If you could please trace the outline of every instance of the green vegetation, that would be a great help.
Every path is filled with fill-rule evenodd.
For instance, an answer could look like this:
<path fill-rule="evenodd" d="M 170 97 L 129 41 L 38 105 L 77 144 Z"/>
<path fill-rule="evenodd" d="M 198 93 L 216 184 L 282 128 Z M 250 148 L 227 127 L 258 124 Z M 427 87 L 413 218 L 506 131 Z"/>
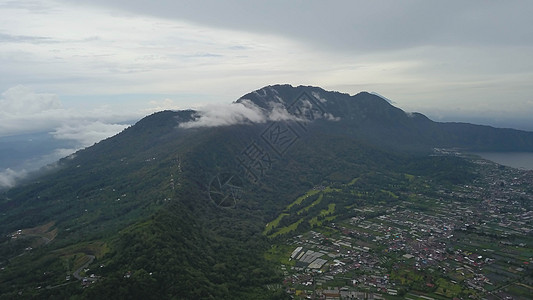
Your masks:
<path fill-rule="evenodd" d="M 392 172 L 384 172 L 363 176 L 353 185 L 336 184 L 339 188 L 331 201 L 321 200 L 328 204 L 327 209 L 315 210 L 314 215 L 307 214 L 311 228 L 301 227 L 294 233 L 289 232 L 281 239 L 274 240 L 275 245 L 291 246 L 294 252 L 301 246 L 305 251 L 328 253 L 325 264 L 320 267 L 320 273 L 315 273 L 315 279 L 323 285 L 348 288 L 348 292 L 365 291 L 382 294 L 384 290 L 374 288 L 378 284 L 389 289 L 391 294 L 385 294 L 386 298 L 394 299 L 406 296 L 413 299 L 479 298 L 491 292 L 504 296 L 527 297 L 532 283 L 530 266 L 531 258 L 531 239 L 522 234 L 508 234 L 515 230 L 530 230 L 519 226 L 528 215 L 514 212 L 528 212 L 531 208 L 531 202 L 516 202 L 482 201 L 503 190 L 493 183 L 494 178 L 514 181 L 512 188 L 504 191 L 511 200 L 526 197 L 532 199 L 533 195 L 525 195 L 523 191 L 533 182 L 533 178 L 530 173 L 497 168 L 482 164 L 477 170 L 476 181 L 468 184 L 453 185 L 446 181 L 433 183 L 432 175 L 406 176 Z M 307 284 L 311 271 L 305 269 L 305 265 L 311 263 L 298 258 L 287 260 L 292 253 L 290 249 L 278 253 L 277 262 L 285 265 L 284 270 L 294 270 L 285 277 L 289 280 L 288 287 L 295 289 L 294 296 L 298 299 L 310 296 Z M 497 218 L 522 219 L 517 223 L 501 223 Z M 344 268 L 338 267 L 337 253 L 341 255 Z M 373 185 L 372 176 L 380 176 L 382 181 Z M 490 210 L 509 211 L 495 216 Z M 351 213 L 336 209 L 340 204 Z M 361 197 L 358 205 L 348 203 Z M 452 231 L 446 232 L 455 226 L 466 226 Z M 463 225 L 475 222 L 475 227 Z M 291 269 L 292 264 L 303 268 Z M 359 281 L 353 284 L 350 279 Z"/>
<path fill-rule="evenodd" d="M 293 260 L 289 260 L 290 255 L 294 249 L 289 245 L 277 244 L 273 244 L 269 250 L 265 252 L 265 259 L 266 259 L 271 262 L 276 263 L 280 262 L 285 265 L 292 266 L 293 266 L 295 261 Z"/>
<path fill-rule="evenodd" d="M 290 210 L 293 206 L 297 205 L 301 205 L 302 202 L 311 196 L 312 196 L 319 193 L 321 191 L 317 190 L 311 190 L 309 191 L 308 191 L 303 195 L 299 197 L 293 202 L 287 206 L 286 210 Z"/>
<path fill-rule="evenodd" d="M 196 171 L 216 161 L 230 161 L 236 149 L 227 149 L 207 156 L 215 146 L 203 143 L 219 143 L 210 132 L 200 138 L 176 138 L 187 132 L 175 129 L 174 113 L 166 112 L 140 122 L 120 135 L 77 153 L 75 158 L 63 160 L 58 171 L 39 180 L 1 195 L 0 208 L 9 213 L 0 215 L 0 291 L 0 299 L 10 299 L 20 294 L 30 298 L 71 297 L 94 299 L 120 299 L 133 298 L 156 299 L 283 299 L 281 287 L 273 288 L 281 280 L 279 272 L 264 258 L 264 252 L 270 245 L 261 234 L 264 227 L 262 214 L 253 213 L 251 207 L 259 203 L 256 197 L 234 209 L 224 209 L 216 206 L 206 197 L 205 188 L 211 177 L 207 174 Z M 79 276 L 97 279 L 85 288 L 75 275 L 80 267 Z"/>
<path fill-rule="evenodd" d="M 275 219 L 267 224 L 264 231 L 263 230 L 263 234 L 267 234 L 275 228 L 277 228 L 279 224 L 283 217 L 290 215 L 287 213 L 282 213 Z"/>
<path fill-rule="evenodd" d="M 359 177 L 353 179 L 347 184 L 350 186 L 355 184 L 359 179 Z"/>
<path fill-rule="evenodd" d="M 296 230 L 300 224 L 304 221 L 303 217 L 302 219 L 300 219 L 296 222 L 289 225 L 281 228 L 277 231 L 270 235 L 268 236 L 272 238 L 273 238 L 277 236 L 285 234 L 296 231 Z"/>
<path fill-rule="evenodd" d="M 304 208 L 303 208 L 296 213 L 299 215 L 303 213 L 310 211 L 308 210 L 310 209 L 318 204 L 322 201 L 324 195 L 322 194 L 324 193 L 320 193 L 317 199 L 314 201 L 308 206 Z"/>
<path fill-rule="evenodd" d="M 435 198 L 443 203 L 468 202 L 448 196 L 466 194 L 459 188 L 480 179 L 479 166 L 455 156 L 428 156 L 434 139 L 447 141 L 447 136 L 459 139 L 452 129 L 431 131 L 429 126 L 422 127 L 414 136 L 409 130 L 424 120 L 410 118 L 365 94 L 357 102 L 338 94 L 340 104 L 327 106 L 333 114 L 352 113 L 354 117 L 342 122 L 315 121 L 302 130 L 300 124 L 289 124 L 299 130 L 299 138 L 283 155 L 269 150 L 277 145 L 264 143 L 265 124 L 186 129 L 177 126 L 177 122 L 191 120 L 193 112 L 162 112 L 146 118 L 124 132 L 62 160 L 54 171 L 26 184 L 0 194 L 0 299 L 26 298 L 61 299 L 288 299 L 283 283 L 284 273 L 295 272 L 289 267 L 299 265 L 289 257 L 295 247 L 287 241 L 298 235 L 320 239 L 320 247 L 336 247 L 334 252 L 316 256 L 329 262 L 316 268 L 326 272 L 334 256 L 339 267 L 344 263 L 336 251 L 359 251 L 368 255 L 381 255 L 372 265 L 386 268 L 404 292 L 418 291 L 443 297 L 468 295 L 464 288 L 457 290 L 458 282 L 472 278 L 452 271 L 449 279 L 423 272 L 403 263 L 405 250 L 390 249 L 377 242 L 397 237 L 392 230 L 394 223 L 386 218 L 392 209 L 437 215 Z M 505 278 L 518 278 L 525 272 L 517 268 L 531 257 L 531 247 L 515 246 L 530 240 L 514 232 L 508 235 L 498 259 L 517 262 L 510 270 L 505 263 L 491 265 L 490 273 Z M 467 222 L 477 225 L 456 233 L 453 246 L 473 252 L 482 245 L 495 245 L 498 228 L 482 227 L 473 219 L 461 220 L 461 226 Z M 229 189 L 210 189 L 214 178 L 224 172 L 241 181 Z M 370 271 L 361 267 L 332 280 L 335 284 L 353 286 L 351 279 L 369 275 Z M 245 157 L 254 159 L 248 145 L 262 147 L 256 153 L 263 154 L 250 165 L 239 164 Z M 232 206 L 222 206 L 214 200 L 232 196 Z M 526 287 L 516 284 L 509 288 L 523 294 Z M 401 151 L 389 148 L 390 143 L 399 142 Z M 249 166 L 260 166 L 256 174 L 250 174 Z M 384 126 L 400 120 L 404 126 Z M 304 295 L 307 288 L 302 285 L 297 288 Z M 385 115 L 387 120 L 373 119 L 378 115 Z M 416 147 L 416 154 L 403 152 Z M 420 136 L 427 136 L 429 140 L 416 140 Z M 520 213 L 507 206 L 509 213 Z M 464 145 L 470 142 L 461 140 L 458 144 Z M 516 203 L 528 203 L 526 198 Z"/>
<path fill-rule="evenodd" d="M 388 194 L 388 196 L 389 196 L 393 198 L 397 199 L 400 197 L 398 196 L 392 192 L 390 191 L 385 190 L 381 190 L 381 192 Z"/>
<path fill-rule="evenodd" d="M 446 297 L 447 298 L 452 298 L 460 296 L 460 295 L 463 291 L 463 289 L 460 285 L 451 283 L 443 278 L 439 278 L 435 281 L 438 287 L 435 293 Z"/>
<path fill-rule="evenodd" d="M 320 212 L 320 216 L 326 216 L 333 213 L 335 210 L 335 208 L 336 204 L 334 203 L 330 203 L 329 205 L 328 203 L 328 208 L 327 210 L 323 210 Z"/>

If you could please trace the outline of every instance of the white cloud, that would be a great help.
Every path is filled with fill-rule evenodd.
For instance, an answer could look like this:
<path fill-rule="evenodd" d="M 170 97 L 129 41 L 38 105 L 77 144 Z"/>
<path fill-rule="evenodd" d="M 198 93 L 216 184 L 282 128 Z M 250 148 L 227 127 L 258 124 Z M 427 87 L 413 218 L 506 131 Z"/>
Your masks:
<path fill-rule="evenodd" d="M 68 118 L 68 112 L 63 108 L 57 96 L 53 94 L 40 93 L 36 93 L 24 86 L 18 85 L 7 90 L 1 94 L 0 103 L 1 110 L 0 111 L 0 136 L 13 135 L 26 132 L 37 131 L 46 131 L 58 125 L 62 119 Z"/>
<path fill-rule="evenodd" d="M 312 94 L 314 97 L 322 103 L 326 103 L 327 101 L 327 99 L 321 97 L 320 93 L 313 91 Z"/>
<path fill-rule="evenodd" d="M 195 120 L 190 122 L 180 124 L 179 126 L 183 128 L 208 127 L 227 126 L 241 124 L 265 123 L 271 121 L 286 121 L 307 122 L 310 121 L 304 117 L 312 110 L 312 104 L 307 99 L 300 108 L 301 115 L 298 116 L 287 111 L 283 103 L 269 102 L 269 109 L 264 109 L 257 106 L 249 100 L 240 98 L 240 102 L 234 103 L 227 105 L 209 105 L 199 109 Z M 315 112 L 314 118 L 323 118 L 329 121 L 337 121 L 341 119 L 329 113 L 317 116 Z"/>
<path fill-rule="evenodd" d="M 120 124 L 109 124 L 98 121 L 83 121 L 76 124 L 64 124 L 54 130 L 51 134 L 57 139 L 63 139 L 77 141 L 81 147 L 89 146 L 102 140 L 118 133 L 128 127 L 128 125 Z"/>
<path fill-rule="evenodd" d="M 71 140 L 85 141 L 82 145 L 86 146 L 89 141 L 93 141 L 100 137 L 106 137 L 110 134 L 119 132 L 126 126 L 117 124 L 117 122 L 130 121 L 135 117 L 139 118 L 142 116 L 140 112 L 135 112 L 124 110 L 118 113 L 109 107 L 96 107 L 90 110 L 84 111 L 75 110 L 70 108 L 65 108 L 62 104 L 57 95 L 48 93 L 37 93 L 25 86 L 19 85 L 9 89 L 1 94 L 0 103 L 0 137 L 30 132 L 48 132 L 57 131 L 57 137 L 65 137 L 69 131 L 72 132 L 78 128 L 77 132 L 78 136 L 74 134 L 70 135 Z M 110 119 L 114 121 L 110 124 Z"/>
<path fill-rule="evenodd" d="M 60 159 L 71 155 L 80 148 L 58 148 L 49 153 L 35 157 L 30 157 L 21 164 L 15 168 L 6 168 L 0 171 L 0 189 L 13 187 L 21 180 L 26 178 L 34 172 L 38 170 L 54 168 L 56 167 L 56 162 Z"/>
<path fill-rule="evenodd" d="M 56 94 L 46 93 L 37 93 L 25 86 L 19 85 L 7 90 L 1 94 L 0 103 L 0 138 L 7 136 L 29 133 L 50 133 L 55 139 L 72 141 L 72 148 L 57 148 L 47 153 L 41 152 L 34 157 L 28 157 L 18 165 L 5 169 L 0 168 L 0 187 L 11 187 L 20 179 L 24 178 L 27 174 L 85 147 L 116 134 L 126 128 L 127 124 L 117 122 L 132 121 L 133 117 L 140 118 L 142 114 L 126 110 L 117 113 L 110 107 L 99 107 L 84 111 L 64 107 Z"/>
<path fill-rule="evenodd" d="M 19 85 L 13 87 L 2 93 L 2 98 L 0 98 L 0 105 L 4 114 L 12 114 L 16 115 L 37 113 L 45 111 L 56 110 L 61 108 L 61 104 L 57 96 L 53 94 L 39 94 L 35 93 L 25 86 Z"/>
<path fill-rule="evenodd" d="M 286 108 L 282 103 L 270 103 L 270 110 L 267 111 L 265 117 L 266 121 L 283 121 L 287 120 L 300 121 L 304 121 L 289 113 Z"/>
<path fill-rule="evenodd" d="M 27 176 L 27 171 L 23 170 L 19 171 L 15 171 L 9 168 L 6 169 L 0 172 L 0 189 L 3 188 L 9 188 L 14 186 L 18 180 L 22 179 Z"/>
<path fill-rule="evenodd" d="M 263 111 L 258 107 L 248 101 L 244 101 L 241 103 L 233 103 L 229 105 L 209 105 L 202 108 L 199 113 L 195 121 L 180 124 L 180 127 L 186 128 L 203 127 L 228 126 L 230 125 L 252 123 L 262 123 L 266 122 L 266 117 Z"/>

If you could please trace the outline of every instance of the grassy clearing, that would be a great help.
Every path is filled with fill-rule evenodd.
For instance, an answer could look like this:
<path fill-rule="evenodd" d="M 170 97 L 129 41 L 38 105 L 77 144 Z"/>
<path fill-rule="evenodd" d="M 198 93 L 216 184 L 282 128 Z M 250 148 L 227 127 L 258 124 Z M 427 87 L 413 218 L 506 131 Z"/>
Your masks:
<path fill-rule="evenodd" d="M 294 247 L 290 245 L 273 245 L 265 254 L 265 258 L 270 261 L 287 265 L 291 265 L 291 266 L 295 264 L 295 260 L 289 260 L 291 254 L 295 247 Z"/>
<path fill-rule="evenodd" d="M 334 203 L 330 203 L 329 205 L 328 203 L 328 208 L 327 210 L 323 210 L 320 212 L 320 216 L 326 216 L 333 213 L 335 210 L 336 204 Z"/>
<path fill-rule="evenodd" d="M 318 221 L 318 217 L 313 217 L 313 218 L 309 220 L 309 223 L 312 227 L 313 225 L 317 226 L 321 226 L 322 224 L 322 222 L 320 221 Z"/>
<path fill-rule="evenodd" d="M 415 176 L 410 174 L 405 173 L 404 175 L 406 179 L 408 179 L 410 181 L 414 180 Z"/>
<path fill-rule="evenodd" d="M 282 213 L 275 219 L 267 224 L 263 232 L 264 235 L 267 234 L 274 229 L 279 225 L 279 223 L 283 218 L 284 217 L 290 215 L 287 213 Z"/>
<path fill-rule="evenodd" d="M 338 217 L 335 215 L 333 216 L 329 216 L 324 219 L 327 221 L 332 221 Z"/>
<path fill-rule="evenodd" d="M 398 196 L 392 192 L 387 190 L 383 190 L 382 188 L 381 192 L 385 193 L 392 197 L 392 198 L 397 199 L 400 197 Z"/>
<path fill-rule="evenodd" d="M 287 206 L 286 210 L 290 210 L 290 208 L 296 205 L 300 205 L 305 199 L 316 194 L 320 192 L 320 190 L 310 190 L 303 195 L 299 197 L 292 203 Z"/>
<path fill-rule="evenodd" d="M 279 229 L 278 231 L 271 235 L 269 236 L 272 238 L 276 237 L 276 236 L 288 233 L 292 231 L 295 231 L 300 223 L 302 223 L 304 219 L 302 218 L 303 219 L 299 219 L 298 221 L 287 226 Z"/>
<path fill-rule="evenodd" d="M 530 297 L 533 295 L 533 287 L 520 283 L 516 283 L 508 287 L 508 291 L 512 293 L 514 295 L 520 296 L 525 298 Z"/>
<path fill-rule="evenodd" d="M 314 189 L 310 190 L 303 195 L 299 197 L 292 203 L 287 206 L 285 210 L 287 211 L 291 209 L 292 207 L 296 205 L 300 205 L 303 201 L 309 197 L 317 194 L 321 192 L 325 193 L 334 192 L 339 192 L 342 190 L 335 188 L 327 187 L 322 190 L 316 189 Z"/>
<path fill-rule="evenodd" d="M 438 278 L 440 279 L 437 279 L 436 283 L 438 287 L 435 293 L 444 296 L 448 298 L 452 298 L 457 296 L 461 293 L 462 289 L 460 285 L 451 283 L 443 278 Z"/>
<path fill-rule="evenodd" d="M 347 185 L 350 186 L 354 185 L 360 178 L 361 177 L 356 177 L 358 178 L 355 178 L 348 183 Z"/>
<path fill-rule="evenodd" d="M 318 215 L 326 218 L 322 219 L 326 221 L 331 221 L 335 219 L 338 216 L 329 216 L 327 215 L 330 215 L 334 213 L 336 205 L 335 203 L 332 203 L 328 204 L 328 209 L 326 210 L 321 210 L 320 214 Z M 312 226 L 320 226 L 322 225 L 324 221 L 320 220 L 319 222 L 318 217 L 318 216 L 316 216 L 309 220 L 309 224 Z"/>
<path fill-rule="evenodd" d="M 52 221 L 45 224 L 38 226 L 32 228 L 22 229 L 22 234 L 31 237 L 39 237 L 43 238 L 47 240 L 46 243 L 51 241 L 52 240 L 56 237 L 58 232 L 57 228 L 51 230 L 51 228 L 55 225 L 55 221 Z M 42 243 L 37 243 L 35 246 L 42 244 L 46 242 L 40 242 Z"/>
<path fill-rule="evenodd" d="M 311 208 L 319 204 L 322 200 L 324 195 L 323 196 L 323 192 L 322 194 L 320 194 L 318 198 L 308 206 L 298 211 L 297 214 L 299 215 L 304 212 L 306 212 Z"/>
<path fill-rule="evenodd" d="M 55 221 L 51 221 L 51 222 L 38 226 L 32 228 L 24 229 L 22 231 L 23 234 L 32 234 L 36 235 L 43 234 L 49 231 L 51 227 L 55 224 Z"/>

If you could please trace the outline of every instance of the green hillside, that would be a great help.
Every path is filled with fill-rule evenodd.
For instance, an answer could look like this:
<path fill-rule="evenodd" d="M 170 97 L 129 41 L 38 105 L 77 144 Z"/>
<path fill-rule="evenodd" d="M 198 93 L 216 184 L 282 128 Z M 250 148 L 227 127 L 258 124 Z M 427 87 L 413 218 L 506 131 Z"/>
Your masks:
<path fill-rule="evenodd" d="M 479 135 L 479 140 L 460 135 L 457 126 L 434 123 L 419 116 L 412 118 L 375 96 L 365 93 L 352 96 L 305 87 L 275 86 L 266 89 L 265 96 L 275 88 L 278 98 L 295 99 L 303 92 L 308 96 L 318 92 L 325 100 L 321 108 L 339 119 L 316 118 L 307 122 L 291 120 L 213 127 L 182 128 L 178 125 L 195 119 L 194 111 L 165 111 L 151 115 L 119 134 L 61 160 L 56 168 L 0 195 L 0 299 L 27 298 L 80 299 L 283 299 L 288 297 L 282 284 L 284 273 L 269 256 L 276 256 L 271 247 L 281 239 L 351 217 L 354 208 L 370 204 L 388 207 L 411 199 L 410 195 L 435 192 L 431 182 L 439 182 L 439 188 L 473 182 L 479 175 L 475 165 L 462 157 L 430 155 L 433 147 L 452 146 L 492 147 L 507 138 L 519 150 L 533 145 L 532 133 L 499 131 L 497 136 L 490 134 L 494 129 L 476 127 L 465 134 Z M 267 107 L 266 100 L 252 94 L 243 97 Z M 275 140 L 276 133 L 293 133 Z"/>

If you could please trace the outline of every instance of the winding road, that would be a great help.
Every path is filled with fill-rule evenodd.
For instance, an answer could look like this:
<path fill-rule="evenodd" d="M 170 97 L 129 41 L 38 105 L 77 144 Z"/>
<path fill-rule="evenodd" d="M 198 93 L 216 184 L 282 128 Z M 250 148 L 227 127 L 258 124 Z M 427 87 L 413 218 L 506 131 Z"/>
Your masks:
<path fill-rule="evenodd" d="M 73 273 L 73 275 L 76 279 L 81 280 L 83 280 L 83 277 L 80 276 L 80 272 L 85 268 L 87 267 L 94 261 L 95 257 L 96 256 L 90 255 L 86 255 L 89 257 L 89 261 L 82 266 Z M 90 278 L 87 278 L 87 279 L 92 281 L 94 279 Z"/>

